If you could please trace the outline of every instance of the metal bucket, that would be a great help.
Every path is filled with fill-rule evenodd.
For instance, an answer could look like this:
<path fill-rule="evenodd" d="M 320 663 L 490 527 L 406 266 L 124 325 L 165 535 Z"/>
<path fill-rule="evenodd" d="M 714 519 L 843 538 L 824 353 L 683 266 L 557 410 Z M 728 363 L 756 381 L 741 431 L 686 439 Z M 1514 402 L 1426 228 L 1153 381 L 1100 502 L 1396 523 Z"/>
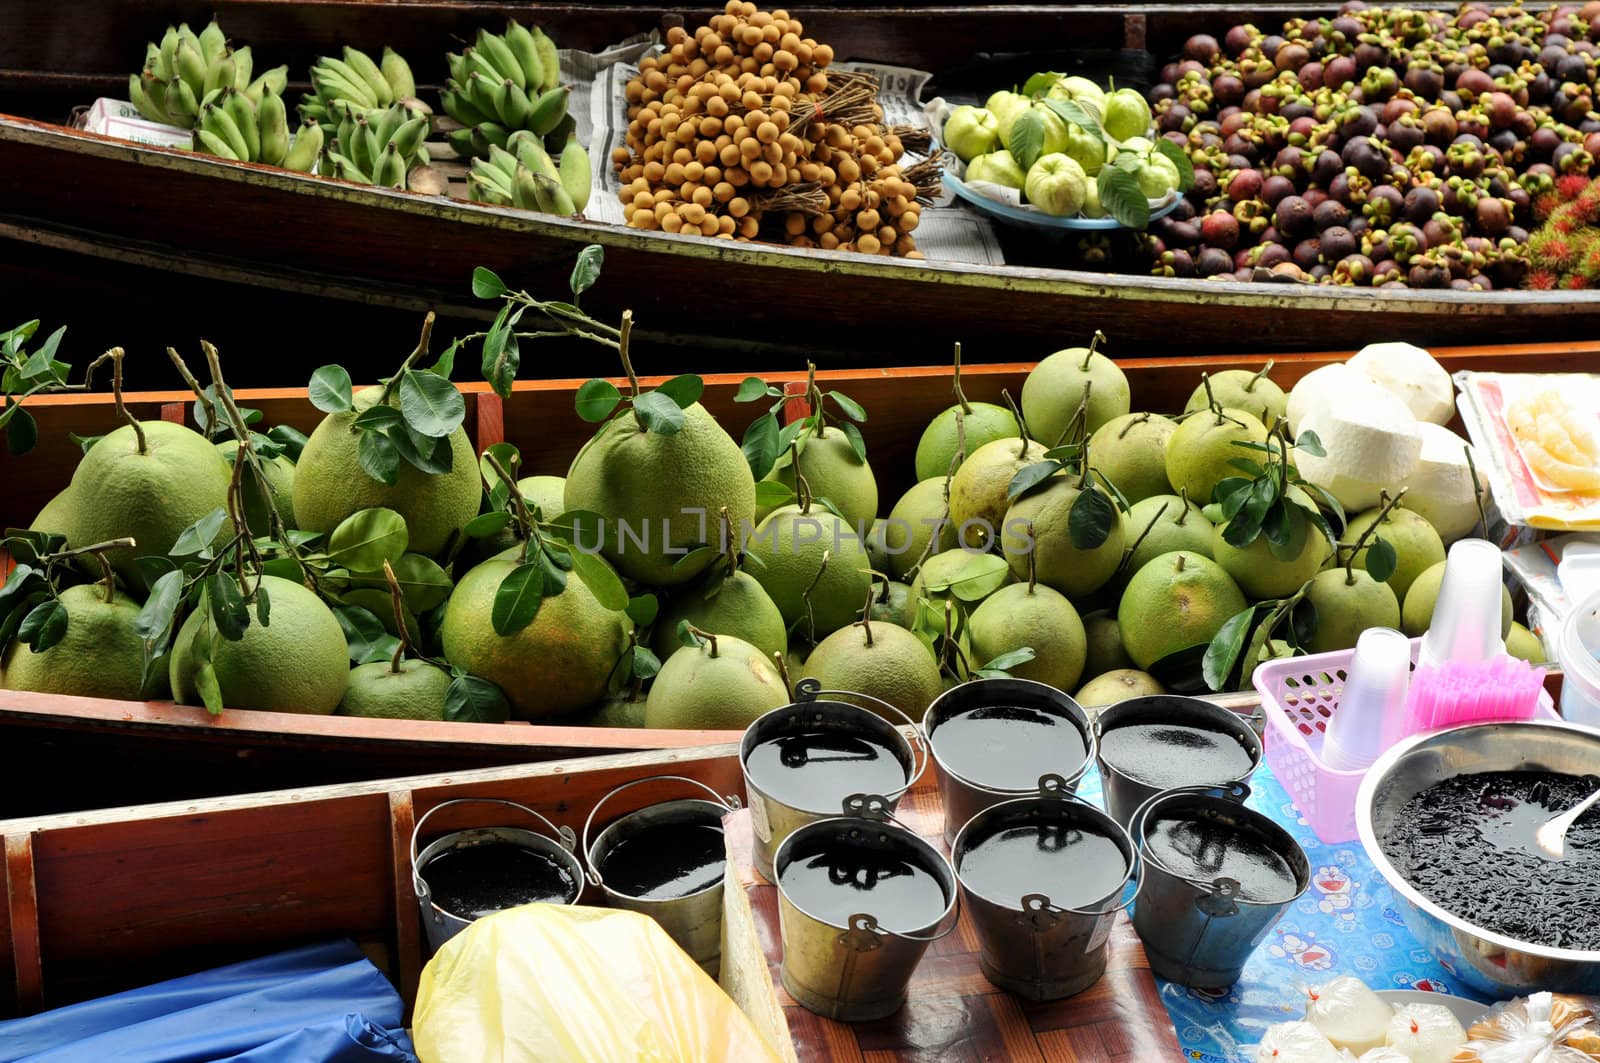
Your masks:
<path fill-rule="evenodd" d="M 1102 778 L 1105 808 L 1122 827 L 1131 830 L 1134 814 L 1146 801 L 1168 788 L 1144 782 L 1107 763 L 1104 756 L 1103 739 L 1105 734 L 1122 726 L 1145 724 L 1168 724 L 1194 727 L 1235 737 L 1251 757 L 1251 769 L 1233 779 L 1193 779 L 1187 785 L 1216 788 L 1222 793 L 1230 783 L 1244 783 L 1262 762 L 1263 750 L 1261 740 L 1252 723 L 1261 717 L 1246 717 L 1208 701 L 1190 697 L 1163 694 L 1137 697 L 1114 704 L 1100 713 L 1094 724 L 1097 747 L 1096 758 Z"/>
<path fill-rule="evenodd" d="M 429 888 L 421 871 L 435 858 L 446 851 L 471 846 L 496 843 L 513 845 L 542 855 L 567 870 L 577 888 L 567 904 L 577 904 L 584 879 L 583 868 L 574 853 L 577 838 L 570 827 L 557 827 L 542 815 L 518 803 L 502 799 L 465 798 L 446 801 L 425 813 L 415 824 L 410 845 L 412 877 L 431 954 L 470 924 L 471 920 L 446 911 L 433 902 Z M 500 827 L 475 828 L 449 833 L 434 840 L 419 852 L 417 844 L 425 823 L 441 809 L 465 804 L 490 804 L 508 807 L 524 812 L 549 828 L 555 837 L 522 828 Z"/>
<path fill-rule="evenodd" d="M 1241 783 L 1225 787 L 1188 787 L 1166 791 L 1148 800 L 1135 814 L 1131 831 L 1142 861 L 1141 891 L 1133 916 L 1134 925 L 1145 946 L 1152 970 L 1160 977 L 1192 988 L 1221 989 L 1236 982 L 1245 963 L 1285 910 L 1309 888 L 1311 872 L 1307 856 L 1289 833 L 1269 818 L 1241 805 L 1250 789 Z M 1258 833 L 1287 862 L 1296 877 L 1293 896 L 1268 902 L 1250 900 L 1239 895 L 1240 882 L 1227 876 L 1204 882 L 1175 873 L 1149 852 L 1145 842 L 1145 827 L 1158 812 L 1175 812 Z"/>
<path fill-rule="evenodd" d="M 781 981 L 788 994 L 807 1009 L 830 1019 L 849 1022 L 874 1020 L 893 1014 L 903 1006 L 909 981 L 929 944 L 951 933 L 958 923 L 960 897 L 954 872 L 941 852 L 893 819 L 889 803 L 882 795 L 856 794 L 844 801 L 845 815 L 804 824 L 786 837 L 776 853 L 780 924 L 783 952 Z M 904 933 L 883 928 L 877 916 L 867 911 L 852 913 L 842 925 L 815 916 L 798 907 L 782 886 L 782 873 L 791 861 L 813 855 L 837 841 L 898 854 L 935 876 L 946 899 L 945 909 L 929 924 Z M 933 932 L 954 910 L 958 914 L 943 931 Z M 863 896 L 862 907 L 871 907 L 871 898 Z"/>
<path fill-rule="evenodd" d="M 956 714 L 977 708 L 1010 704 L 1035 709 L 1072 721 L 1084 743 L 1085 753 L 1080 764 L 1063 764 L 1055 774 L 1064 780 L 1066 792 L 1071 793 L 1096 756 L 1095 732 L 1088 714 L 1074 699 L 1058 689 L 1032 680 L 1008 678 L 971 680 L 949 689 L 929 705 L 922 724 L 932 759 L 938 764 L 938 786 L 945 817 L 944 841 L 952 846 L 959 829 L 979 812 L 1000 802 L 1029 797 L 1037 793 L 1037 778 L 1020 779 L 1016 788 L 992 788 L 964 777 L 951 770 L 939 754 L 936 733 L 940 725 Z"/>
<path fill-rule="evenodd" d="M 978 813 L 961 828 L 952 847 L 952 864 L 979 941 L 981 968 L 992 983 L 1025 999 L 1039 1002 L 1067 997 L 1087 989 L 1099 979 L 1106 965 L 1106 944 L 1118 912 L 1133 904 L 1139 888 L 1126 889 L 1138 866 L 1138 852 L 1127 832 L 1104 812 L 1072 794 L 1062 776 L 1048 775 L 1040 778 L 1037 795 L 997 803 Z M 1017 882 L 1017 892 L 1005 898 L 978 893 L 961 874 L 965 857 L 980 842 L 1007 828 L 1042 826 L 1083 829 L 1110 839 L 1122 855 L 1125 870 L 1114 891 L 1081 907 L 1071 908 L 1054 905 L 1039 882 Z M 1071 872 L 1064 868 L 1063 878 L 1070 880 Z"/>
<path fill-rule="evenodd" d="M 749 772 L 749 756 L 759 744 L 788 735 L 829 730 L 871 738 L 892 749 L 906 774 L 906 784 L 883 795 L 891 810 L 920 777 L 927 766 L 927 751 L 914 722 L 893 706 L 871 696 L 842 691 L 823 690 L 816 679 L 802 679 L 796 686 L 796 702 L 761 715 L 747 727 L 740 744 L 740 762 L 745 781 L 755 840 L 754 857 L 757 868 L 769 881 L 774 881 L 774 857 L 778 848 L 795 829 L 817 820 L 837 816 L 840 805 L 853 791 L 840 792 L 824 807 L 800 807 L 778 800 Z M 905 720 L 913 731 L 910 739 L 878 711 L 841 701 L 817 700 L 823 695 L 841 695 L 875 703 L 879 709 Z"/>
<path fill-rule="evenodd" d="M 636 911 L 652 917 L 686 953 L 715 978 L 720 966 L 723 899 L 723 879 L 682 897 L 659 899 L 633 896 L 605 883 L 600 869 L 606 857 L 619 843 L 661 826 L 675 824 L 715 825 L 720 833 L 723 814 L 740 808 L 738 796 L 722 796 L 695 780 L 678 776 L 656 776 L 628 782 L 610 791 L 593 807 L 582 831 L 582 851 L 589 866 L 588 881 L 602 890 L 608 907 Z M 714 800 L 696 798 L 663 801 L 628 813 L 610 823 L 590 843 L 588 834 L 602 806 L 625 790 L 648 782 L 678 781 L 708 792 Z"/>

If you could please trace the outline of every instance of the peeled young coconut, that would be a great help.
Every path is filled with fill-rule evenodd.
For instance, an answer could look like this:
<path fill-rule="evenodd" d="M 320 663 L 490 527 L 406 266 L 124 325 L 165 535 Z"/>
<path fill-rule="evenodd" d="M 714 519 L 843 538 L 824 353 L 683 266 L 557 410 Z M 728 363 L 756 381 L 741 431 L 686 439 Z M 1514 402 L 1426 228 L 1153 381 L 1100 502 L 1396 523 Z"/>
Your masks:
<path fill-rule="evenodd" d="M 1259 1046 L 1255 1056 L 1256 1063 L 1342 1063 L 1341 1054 L 1315 1026 L 1305 1020 L 1279 1024 L 1269 1028 Z"/>
<path fill-rule="evenodd" d="M 1414 471 L 1422 449 L 1422 439 L 1416 419 L 1402 401 L 1365 380 L 1327 404 L 1312 410 L 1295 429 L 1297 439 L 1309 430 L 1317 435 L 1325 455 L 1319 457 L 1302 448 L 1295 451 L 1295 463 L 1305 480 L 1331 493 L 1348 513 L 1377 507 L 1383 491 L 1393 491 Z"/>
<path fill-rule="evenodd" d="M 1466 1042 L 1466 1035 L 1460 1023 L 1449 1009 L 1441 1005 L 1425 1004 L 1407 1004 L 1398 1007 L 1388 1025 L 1386 1043 L 1404 1054 L 1414 1063 L 1451 1063 L 1458 1048 Z"/>
<path fill-rule="evenodd" d="M 1340 401 L 1340 396 L 1374 386 L 1371 379 L 1353 370 L 1344 363 L 1332 363 L 1311 371 L 1294 385 L 1287 398 L 1285 416 L 1293 432 L 1298 436 L 1307 417 L 1317 410 Z"/>
<path fill-rule="evenodd" d="M 1488 483 L 1475 453 L 1470 466 L 1467 456 L 1470 446 L 1465 439 L 1443 426 L 1419 421 L 1421 448 L 1415 468 L 1397 485 L 1408 488 L 1405 504 L 1433 525 L 1446 545 L 1470 533 L 1479 522 L 1479 513 L 1473 481 L 1473 467 L 1477 467 L 1480 487 L 1487 492 Z"/>
<path fill-rule="evenodd" d="M 1357 977 L 1343 976 L 1307 991 L 1306 1020 L 1316 1027 L 1336 1048 L 1346 1049 L 1358 1054 L 1385 1044 L 1390 1021 L 1394 1015 L 1394 1009 Z"/>
<path fill-rule="evenodd" d="M 1418 420 L 1441 425 L 1448 423 L 1452 416 L 1454 391 L 1449 374 L 1426 350 L 1405 342 L 1381 342 L 1367 345 L 1347 362 L 1349 368 L 1366 376 L 1404 402 Z"/>

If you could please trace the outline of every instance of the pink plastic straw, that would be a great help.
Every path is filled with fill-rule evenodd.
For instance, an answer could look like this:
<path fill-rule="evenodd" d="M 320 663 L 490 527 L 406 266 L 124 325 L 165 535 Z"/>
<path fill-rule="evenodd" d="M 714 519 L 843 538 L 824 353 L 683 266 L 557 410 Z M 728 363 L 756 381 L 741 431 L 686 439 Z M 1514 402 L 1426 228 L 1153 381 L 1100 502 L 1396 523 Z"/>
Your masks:
<path fill-rule="evenodd" d="M 1506 654 L 1487 661 L 1449 661 L 1436 666 L 1420 665 L 1413 674 L 1408 695 L 1404 734 L 1408 734 L 1477 722 L 1530 719 L 1536 713 L 1546 671 Z"/>

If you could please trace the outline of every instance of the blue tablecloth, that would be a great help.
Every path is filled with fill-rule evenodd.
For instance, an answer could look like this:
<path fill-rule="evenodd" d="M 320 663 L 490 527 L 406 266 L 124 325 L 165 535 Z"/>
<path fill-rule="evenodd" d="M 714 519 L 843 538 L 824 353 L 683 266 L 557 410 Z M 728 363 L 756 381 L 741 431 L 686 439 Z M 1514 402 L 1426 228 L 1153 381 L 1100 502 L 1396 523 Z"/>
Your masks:
<path fill-rule="evenodd" d="M 1409 989 L 1448 993 L 1479 999 L 1450 977 L 1406 929 L 1391 894 L 1357 840 L 1332 846 L 1322 843 L 1304 821 L 1284 789 L 1263 764 L 1250 779 L 1252 793 L 1246 804 L 1285 826 L 1306 851 L 1312 872 L 1312 886 L 1280 920 L 1251 958 L 1239 982 L 1225 991 L 1199 991 L 1160 981 L 1161 996 L 1176 1029 L 1185 1059 L 1210 1063 L 1249 1063 L 1254 1049 L 1268 1025 L 1304 1017 L 1304 988 L 1346 974 L 1358 977 L 1375 989 Z M 1080 797 L 1101 804 L 1101 782 L 1093 768 L 1076 789 Z"/>

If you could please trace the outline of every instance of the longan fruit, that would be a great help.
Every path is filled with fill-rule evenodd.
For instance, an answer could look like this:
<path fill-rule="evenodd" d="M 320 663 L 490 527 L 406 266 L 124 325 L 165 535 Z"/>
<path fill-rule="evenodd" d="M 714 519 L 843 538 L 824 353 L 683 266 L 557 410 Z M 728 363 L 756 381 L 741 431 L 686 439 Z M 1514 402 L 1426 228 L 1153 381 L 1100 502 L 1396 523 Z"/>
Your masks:
<path fill-rule="evenodd" d="M 678 210 L 686 223 L 693 225 L 699 225 L 706 215 L 705 208 L 698 204 L 692 202 L 683 204 Z"/>
<path fill-rule="evenodd" d="M 695 145 L 694 151 L 695 161 L 703 165 L 714 162 L 718 157 L 718 149 L 712 141 L 702 140 Z"/>
<path fill-rule="evenodd" d="M 685 201 L 691 200 L 695 191 L 698 186 L 692 182 L 686 181 L 679 186 L 677 192 L 677 196 Z"/>
<path fill-rule="evenodd" d="M 679 185 L 683 183 L 685 179 L 685 168 L 681 165 L 675 162 L 665 167 L 663 179 L 667 184 L 674 185 Z"/>
<path fill-rule="evenodd" d="M 754 111 L 758 110 L 762 107 L 763 101 L 761 95 L 753 89 L 747 91 L 743 94 L 742 101 L 745 108 L 750 111 Z"/>
<path fill-rule="evenodd" d="M 724 127 L 723 119 L 719 116 L 710 115 L 700 119 L 699 132 L 702 137 L 709 138 L 715 138 L 722 134 Z"/>
<path fill-rule="evenodd" d="M 735 52 L 732 47 L 724 43 L 715 47 L 712 52 L 712 61 L 719 67 L 728 67 L 734 62 Z"/>
<path fill-rule="evenodd" d="M 885 225 L 880 228 L 876 234 L 881 244 L 886 247 L 892 247 L 895 242 L 899 238 L 899 234 L 893 226 Z"/>
<path fill-rule="evenodd" d="M 750 183 L 750 176 L 748 170 L 742 167 L 738 167 L 729 170 L 726 175 L 726 179 L 737 188 L 744 187 Z"/>
<path fill-rule="evenodd" d="M 808 182 L 814 182 L 818 180 L 820 176 L 821 167 L 817 164 L 812 162 L 801 163 L 799 167 L 800 180 Z"/>
<path fill-rule="evenodd" d="M 861 211 L 857 214 L 856 221 L 857 226 L 863 230 L 876 230 L 880 225 L 881 219 L 878 210 L 868 208 Z"/>
<path fill-rule="evenodd" d="M 620 167 L 625 166 L 631 161 L 632 154 L 626 147 L 619 147 L 613 150 L 612 157 L 613 163 Z"/>
<path fill-rule="evenodd" d="M 790 124 L 790 116 L 787 110 L 780 106 L 774 110 L 771 116 L 772 122 L 778 126 L 780 132 L 786 131 Z"/>
<path fill-rule="evenodd" d="M 640 102 L 645 87 L 639 79 L 635 78 L 630 80 L 627 84 L 625 90 L 625 97 L 628 102 L 632 104 L 636 104 Z"/>
<path fill-rule="evenodd" d="M 810 224 L 811 229 L 819 235 L 830 231 L 834 225 L 834 219 L 832 215 L 827 213 L 823 213 L 815 216 L 811 219 Z"/>
<path fill-rule="evenodd" d="M 841 149 L 849 147 L 852 143 L 852 138 L 848 130 L 837 124 L 830 124 L 826 129 L 825 142 L 830 148 Z"/>
<path fill-rule="evenodd" d="M 623 215 L 625 224 L 632 225 L 633 220 L 638 208 L 634 208 L 630 202 L 623 205 Z"/>
<path fill-rule="evenodd" d="M 709 26 L 703 27 L 704 32 L 703 36 L 698 34 L 699 46 L 703 53 L 715 50 L 723 44 L 722 36 Z"/>
<path fill-rule="evenodd" d="M 756 135 L 759 141 L 765 144 L 773 144 L 779 139 L 780 131 L 776 123 L 771 121 L 762 121 L 756 128 Z"/>
<path fill-rule="evenodd" d="M 739 223 L 738 231 L 739 235 L 747 239 L 751 239 L 759 234 L 759 221 L 753 216 L 746 216 Z"/>
<path fill-rule="evenodd" d="M 825 195 L 829 203 L 830 208 L 839 206 L 842 198 L 842 190 L 836 185 L 828 185 L 823 190 Z"/>
<path fill-rule="evenodd" d="M 636 164 L 626 167 L 620 174 L 621 180 L 625 183 L 630 183 L 638 179 L 642 176 L 643 166 Z"/>
<path fill-rule="evenodd" d="M 658 229 L 659 223 L 653 212 L 640 210 L 636 212 L 630 223 L 635 228 L 652 231 Z"/>
<path fill-rule="evenodd" d="M 703 179 L 704 173 L 704 164 L 694 161 L 683 166 L 683 180 L 687 182 L 697 183 Z"/>
<path fill-rule="evenodd" d="M 840 243 L 838 236 L 832 232 L 825 232 L 819 235 L 817 243 L 819 247 L 829 250 L 833 250 L 838 248 Z"/>
<path fill-rule="evenodd" d="M 773 167 L 764 160 L 753 162 L 748 168 L 751 180 L 759 186 L 767 186 L 770 182 L 773 175 Z"/>
<path fill-rule="evenodd" d="M 880 194 L 876 189 L 868 188 L 863 194 L 862 198 L 863 206 L 871 210 L 877 210 L 881 204 L 881 198 Z"/>
<path fill-rule="evenodd" d="M 732 200 L 736 191 L 731 183 L 723 181 L 718 183 L 713 187 L 712 192 L 715 201 L 726 204 Z"/>
<path fill-rule="evenodd" d="M 843 209 L 850 212 L 854 212 L 860 208 L 861 198 L 859 191 L 852 187 L 842 192 L 837 204 Z"/>
<path fill-rule="evenodd" d="M 660 162 L 652 161 L 644 165 L 643 170 L 643 176 L 645 180 L 651 184 L 656 184 L 663 180 L 665 172 L 665 168 Z"/>
<path fill-rule="evenodd" d="M 664 120 L 658 117 L 653 117 L 646 126 L 645 133 L 647 139 L 655 140 L 660 139 L 663 135 Z"/>
<path fill-rule="evenodd" d="M 853 159 L 845 155 L 840 160 L 836 168 L 840 179 L 848 183 L 853 183 L 861 178 L 862 167 Z"/>
<path fill-rule="evenodd" d="M 664 91 L 668 85 L 668 80 L 665 74 L 660 70 L 652 69 L 645 74 L 644 83 L 646 89 L 658 93 Z"/>
<path fill-rule="evenodd" d="M 790 173 L 788 167 L 780 163 L 773 166 L 773 175 L 771 183 L 773 187 L 780 187 L 788 183 L 790 179 Z"/>
<path fill-rule="evenodd" d="M 828 84 L 828 79 L 825 73 L 818 72 L 809 76 L 806 82 L 806 90 L 813 95 L 820 95 L 826 91 Z"/>
<path fill-rule="evenodd" d="M 875 234 L 867 233 L 858 237 L 855 242 L 858 251 L 867 254 L 877 254 L 881 248 L 881 243 Z"/>
<path fill-rule="evenodd" d="M 704 169 L 702 180 L 705 184 L 713 186 L 722 180 L 722 170 L 719 166 L 713 165 L 707 165 Z"/>
<path fill-rule="evenodd" d="M 902 234 L 909 234 L 917 228 L 920 222 L 920 212 L 908 209 L 897 221 L 897 226 Z"/>
<path fill-rule="evenodd" d="M 824 184 L 834 184 L 838 179 L 835 170 L 830 166 L 826 165 L 822 165 L 817 179 Z"/>
<path fill-rule="evenodd" d="M 761 159 L 762 145 L 753 137 L 748 137 L 740 142 L 740 155 L 746 162 L 755 161 Z"/>
<path fill-rule="evenodd" d="M 669 161 L 682 165 L 686 165 L 694 159 L 694 153 L 689 147 L 678 147 L 673 152 Z"/>
<path fill-rule="evenodd" d="M 813 46 L 804 40 L 792 49 L 801 66 L 810 66 L 814 59 L 814 50 Z"/>
<path fill-rule="evenodd" d="M 715 199 L 711 188 L 701 185 L 693 190 L 691 197 L 691 202 L 703 208 L 710 208 Z"/>
<path fill-rule="evenodd" d="M 733 235 L 737 227 L 736 220 L 728 216 L 724 215 L 717 218 L 718 230 L 718 235 L 727 237 Z"/>
<path fill-rule="evenodd" d="M 724 101 L 730 104 L 740 100 L 742 96 L 742 90 L 730 80 L 724 83 L 719 86 L 719 94 Z"/>
<path fill-rule="evenodd" d="M 674 214 L 674 208 L 672 204 L 658 199 L 658 201 L 652 209 L 658 221 L 663 221 L 669 215 Z"/>
<path fill-rule="evenodd" d="M 762 41 L 754 46 L 752 53 L 752 57 L 757 63 L 764 64 L 768 63 L 772 60 L 774 53 L 774 49 L 772 44 Z"/>
<path fill-rule="evenodd" d="M 747 216 L 750 210 L 750 205 L 747 199 L 740 197 L 734 197 L 726 203 L 728 215 L 737 219 L 741 219 Z"/>
<path fill-rule="evenodd" d="M 784 157 L 784 153 L 781 147 L 775 143 L 761 145 L 761 151 L 762 159 L 770 165 L 777 165 L 781 163 Z"/>
<path fill-rule="evenodd" d="M 731 135 L 737 135 L 739 131 L 745 128 L 746 122 L 744 116 L 737 114 L 729 114 L 724 121 L 724 128 L 725 132 Z"/>
<path fill-rule="evenodd" d="M 636 207 L 646 209 L 652 209 L 655 201 L 651 192 L 640 192 L 635 195 L 633 202 Z"/>
<path fill-rule="evenodd" d="M 896 254 L 909 257 L 916 252 L 916 248 L 914 240 L 909 234 L 902 234 L 896 241 L 893 249 Z"/>

